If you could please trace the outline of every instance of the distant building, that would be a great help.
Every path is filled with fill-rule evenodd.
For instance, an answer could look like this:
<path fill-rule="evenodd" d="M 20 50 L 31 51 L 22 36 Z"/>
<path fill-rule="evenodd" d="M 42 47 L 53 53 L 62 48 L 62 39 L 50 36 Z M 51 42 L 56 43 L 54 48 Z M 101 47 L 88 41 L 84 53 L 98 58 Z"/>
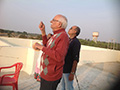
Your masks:
<path fill-rule="evenodd" d="M 99 35 L 99 32 L 93 32 L 92 37 L 93 35 L 93 41 L 97 43 L 97 39 Z"/>

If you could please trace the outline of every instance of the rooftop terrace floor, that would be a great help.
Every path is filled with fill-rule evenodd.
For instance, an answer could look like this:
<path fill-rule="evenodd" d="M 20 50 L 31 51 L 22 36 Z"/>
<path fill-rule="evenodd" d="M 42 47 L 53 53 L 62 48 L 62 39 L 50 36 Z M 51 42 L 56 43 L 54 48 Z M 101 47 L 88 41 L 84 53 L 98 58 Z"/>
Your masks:
<path fill-rule="evenodd" d="M 81 90 L 109 90 L 110 87 L 113 86 L 118 79 L 120 75 L 120 63 L 118 62 L 113 62 L 109 63 L 101 63 L 87 64 L 79 66 L 76 73 L 77 77 Z M 40 83 L 38 82 L 34 79 L 34 75 L 28 75 L 26 72 L 22 71 L 21 70 L 20 76 L 18 82 L 19 80 L 18 86 L 19 90 L 39 90 L 40 86 Z M 10 86 L 4 86 L 6 87 L 0 86 L 0 90 L 12 90 L 12 87 Z M 79 90 L 77 84 L 76 79 L 74 79 L 74 90 Z M 57 90 L 60 90 L 61 86 L 59 83 Z"/>

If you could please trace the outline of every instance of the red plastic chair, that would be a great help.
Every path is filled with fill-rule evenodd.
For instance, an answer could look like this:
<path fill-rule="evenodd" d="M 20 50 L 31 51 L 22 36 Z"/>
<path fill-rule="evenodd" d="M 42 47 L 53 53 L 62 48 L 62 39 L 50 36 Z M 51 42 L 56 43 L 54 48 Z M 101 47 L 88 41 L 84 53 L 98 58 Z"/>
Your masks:
<path fill-rule="evenodd" d="M 21 68 L 22 70 L 23 63 L 19 62 L 20 63 L 17 63 L 11 66 L 5 67 L 0 67 L 0 71 L 1 73 L 1 69 L 8 69 L 14 67 L 15 67 L 15 73 L 11 74 L 6 74 L 2 76 L 0 76 L 0 86 L 13 86 L 13 90 L 16 90 L 14 89 L 18 90 L 18 79 Z M 11 78 L 11 76 L 12 76 L 12 77 Z"/>

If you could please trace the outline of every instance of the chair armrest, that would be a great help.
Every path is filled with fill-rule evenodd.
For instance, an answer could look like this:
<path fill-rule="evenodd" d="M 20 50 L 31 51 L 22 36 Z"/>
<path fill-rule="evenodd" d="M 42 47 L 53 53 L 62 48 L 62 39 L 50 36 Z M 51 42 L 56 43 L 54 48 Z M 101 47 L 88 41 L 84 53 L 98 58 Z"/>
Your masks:
<path fill-rule="evenodd" d="M 2 69 L 8 69 L 14 67 L 16 65 L 12 65 L 12 66 L 0 67 L 0 73 Z"/>
<path fill-rule="evenodd" d="M 18 73 L 20 71 L 15 72 L 17 73 L 10 74 L 6 74 L 1 76 L 1 80 L 0 82 L 2 85 L 3 78 L 8 76 L 12 76 Z"/>
<path fill-rule="evenodd" d="M 0 67 L 0 70 L 3 69 L 11 68 L 15 66 L 16 65 L 12 65 L 12 66 Z"/>

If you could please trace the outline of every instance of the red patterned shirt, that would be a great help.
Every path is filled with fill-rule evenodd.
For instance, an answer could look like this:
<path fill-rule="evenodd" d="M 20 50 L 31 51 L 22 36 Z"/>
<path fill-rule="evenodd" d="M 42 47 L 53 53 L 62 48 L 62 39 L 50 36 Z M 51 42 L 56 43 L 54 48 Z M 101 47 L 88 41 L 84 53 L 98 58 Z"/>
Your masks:
<path fill-rule="evenodd" d="M 64 62 L 65 58 L 68 48 L 69 44 L 69 40 L 68 36 L 65 31 L 64 29 L 60 29 L 62 30 L 55 31 L 53 36 L 47 41 L 47 37 L 45 36 L 43 36 L 43 44 L 46 46 L 41 50 L 43 51 L 41 63 L 41 71 L 42 69 L 41 76 L 42 78 L 48 81 L 55 81 L 61 78 L 62 77 L 63 69 Z"/>

